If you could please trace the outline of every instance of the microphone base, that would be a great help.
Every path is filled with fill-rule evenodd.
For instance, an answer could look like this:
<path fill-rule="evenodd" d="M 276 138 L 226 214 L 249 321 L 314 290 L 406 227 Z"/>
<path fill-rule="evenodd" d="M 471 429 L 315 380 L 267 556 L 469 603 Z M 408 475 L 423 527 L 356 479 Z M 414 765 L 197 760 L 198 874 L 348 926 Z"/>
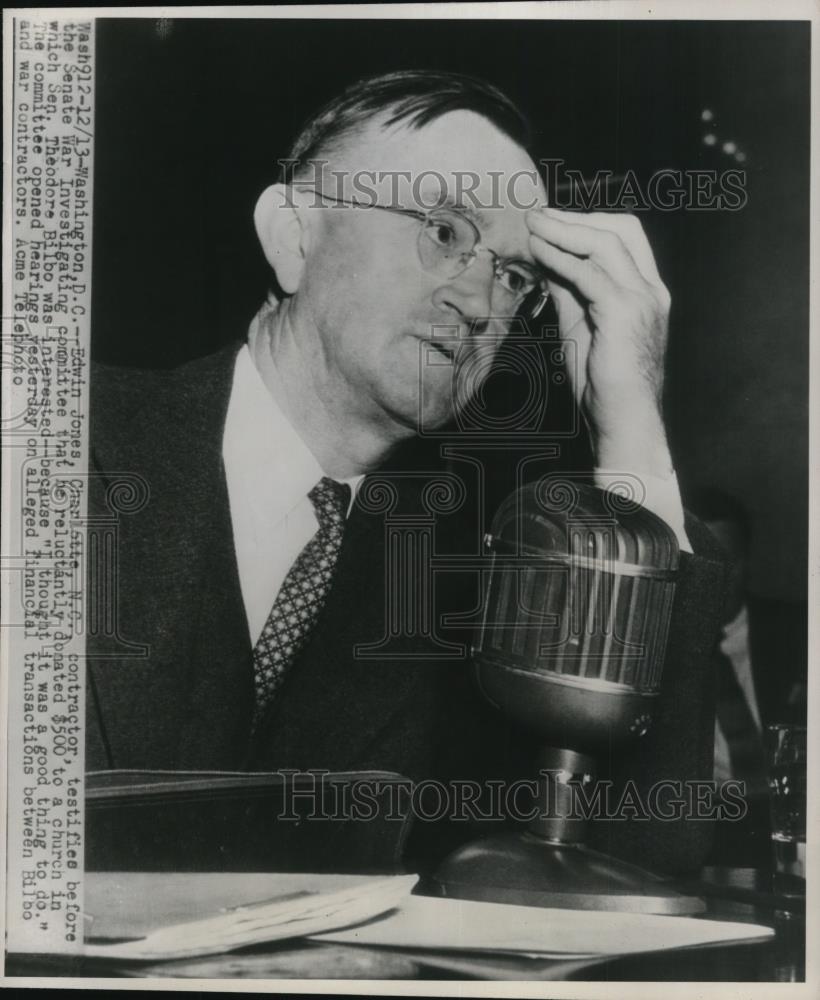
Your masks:
<path fill-rule="evenodd" d="M 678 893 L 662 878 L 636 866 L 590 849 L 582 844 L 555 844 L 526 832 L 504 834 L 479 841 L 461 848 L 444 861 L 434 875 L 434 890 L 442 897 L 531 906 L 674 915 L 687 915 L 704 912 L 706 908 L 703 899 Z"/>

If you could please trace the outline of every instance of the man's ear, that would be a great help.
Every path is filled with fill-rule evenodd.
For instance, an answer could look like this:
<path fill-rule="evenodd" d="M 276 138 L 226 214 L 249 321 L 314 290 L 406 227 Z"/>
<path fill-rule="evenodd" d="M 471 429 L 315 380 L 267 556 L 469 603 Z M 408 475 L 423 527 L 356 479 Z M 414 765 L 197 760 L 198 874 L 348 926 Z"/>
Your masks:
<path fill-rule="evenodd" d="M 304 214 L 298 210 L 300 201 L 299 196 L 291 187 L 281 184 L 276 184 L 267 188 L 258 199 L 254 213 L 255 229 L 266 258 L 275 272 L 279 285 L 286 294 L 292 294 L 298 289 L 304 268 L 309 239 Z"/>

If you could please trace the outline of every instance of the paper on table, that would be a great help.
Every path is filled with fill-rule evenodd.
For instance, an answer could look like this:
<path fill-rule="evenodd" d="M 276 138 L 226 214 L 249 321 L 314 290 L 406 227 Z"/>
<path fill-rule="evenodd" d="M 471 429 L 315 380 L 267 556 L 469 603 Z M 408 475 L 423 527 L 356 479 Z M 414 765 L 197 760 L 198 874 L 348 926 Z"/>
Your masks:
<path fill-rule="evenodd" d="M 151 961 L 198 957 L 225 952 L 255 944 L 304 936 L 361 922 L 392 909 L 407 897 L 418 879 L 415 875 L 364 879 L 331 892 L 295 891 L 234 907 L 180 923 L 172 923 L 161 926 L 134 940 L 114 943 L 87 943 L 84 948 L 85 957 L 122 960 Z M 308 885 L 316 877 L 306 876 L 304 884 Z M 109 888 L 117 885 L 113 879 L 108 879 Z"/>
<path fill-rule="evenodd" d="M 490 952 L 560 959 L 639 952 L 712 943 L 755 940 L 772 936 L 772 930 L 755 925 L 686 918 L 547 909 L 409 896 L 415 877 L 410 876 L 400 895 L 401 912 L 364 924 L 360 923 L 380 909 L 354 917 L 349 910 L 335 926 L 349 928 L 319 936 L 315 940 L 411 948 L 421 951 L 454 950 L 465 952 Z M 294 895 L 315 902 L 318 894 L 369 893 L 374 885 L 395 880 L 369 876 L 280 873 L 188 873 L 90 872 L 86 874 L 85 897 L 89 924 L 85 932 L 99 938 L 147 938 L 162 928 L 184 924 L 200 925 L 203 914 L 208 919 L 244 904 L 286 896 L 292 899 L 283 902 L 293 914 Z M 328 930 L 328 924 L 313 929 L 306 923 L 299 926 L 271 925 L 253 940 L 272 941 Z M 139 959 L 146 940 L 135 944 L 98 945 L 99 950 L 86 952 L 112 958 Z M 185 956 L 218 953 L 255 942 L 241 939 L 234 944 L 212 940 L 206 951 L 184 951 Z M 144 959 L 159 961 L 172 955 L 151 951 Z M 180 939 L 169 943 L 179 951 Z"/>
<path fill-rule="evenodd" d="M 299 893 L 326 893 L 363 886 L 383 880 L 384 876 L 341 874 L 246 872 L 206 872 L 88 871 L 84 878 L 85 938 L 110 939 L 140 938 L 169 925 L 184 923 L 256 902 Z"/>
<path fill-rule="evenodd" d="M 314 940 L 340 943 L 436 950 L 440 949 L 505 952 L 543 957 L 567 958 L 625 954 L 710 944 L 748 941 L 772 937 L 774 931 L 764 926 L 685 917 L 545 908 L 412 896 L 404 901 L 398 911 L 360 926 L 314 936 Z"/>

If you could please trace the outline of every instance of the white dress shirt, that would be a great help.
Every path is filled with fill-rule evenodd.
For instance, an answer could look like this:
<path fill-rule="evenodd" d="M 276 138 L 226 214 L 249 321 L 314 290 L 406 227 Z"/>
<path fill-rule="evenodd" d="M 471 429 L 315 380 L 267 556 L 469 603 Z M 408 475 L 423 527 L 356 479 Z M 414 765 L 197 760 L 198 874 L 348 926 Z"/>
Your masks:
<path fill-rule="evenodd" d="M 246 344 L 237 356 L 223 439 L 223 454 L 240 584 L 252 644 L 256 643 L 287 573 L 304 547 L 318 529 L 318 522 L 308 494 L 325 474 L 315 457 L 290 423 L 263 381 Z M 352 498 L 363 476 L 343 481 L 350 485 Z"/>

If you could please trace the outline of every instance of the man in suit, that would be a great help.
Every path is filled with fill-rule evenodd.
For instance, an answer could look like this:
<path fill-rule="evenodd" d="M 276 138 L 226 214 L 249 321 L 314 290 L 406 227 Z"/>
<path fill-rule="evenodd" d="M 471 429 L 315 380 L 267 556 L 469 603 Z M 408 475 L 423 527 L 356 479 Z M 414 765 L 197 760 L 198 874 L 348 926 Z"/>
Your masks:
<path fill-rule="evenodd" d="M 697 525 L 685 521 L 659 409 L 669 301 L 641 227 L 634 218 L 592 214 L 583 218 L 545 207 L 544 189 L 526 149 L 523 121 L 509 100 L 488 84 L 448 74 L 396 73 L 357 84 L 308 122 L 291 150 L 288 178 L 264 191 L 255 210 L 256 229 L 276 284 L 244 342 L 173 371 L 149 373 L 102 370 L 95 376 L 92 403 L 93 516 L 110 517 L 120 474 L 127 474 L 135 496 L 117 521 L 117 635 L 91 635 L 86 759 L 89 768 L 394 770 L 413 778 L 528 773 L 521 743 L 473 692 L 465 659 L 449 660 L 427 630 L 400 636 L 381 658 L 356 654 L 383 639 L 391 576 L 385 549 L 385 506 L 374 501 L 373 474 L 396 473 L 391 512 L 417 512 L 425 475 L 410 476 L 396 457 L 420 429 L 442 427 L 468 404 L 474 389 L 468 373 L 489 370 L 516 312 L 534 312 L 552 294 L 563 338 L 576 343 L 579 364 L 569 372 L 575 397 L 588 424 L 599 481 L 611 470 L 627 471 L 642 479 L 648 507 L 668 522 L 684 552 L 657 730 L 612 773 L 647 788 L 657 779 L 709 777 L 713 715 L 709 658 L 715 637 L 722 573 Z M 704 850 L 703 826 L 682 821 L 642 827 L 600 823 L 598 837 L 614 850 L 672 869 L 696 865 Z M 453 516 L 437 526 L 454 549 L 468 549 L 477 527 Z M 436 586 L 436 608 L 471 608 L 455 575 Z M 139 655 L 122 657 L 123 643 L 144 644 Z M 439 361 L 419 370 L 424 351 Z"/>

